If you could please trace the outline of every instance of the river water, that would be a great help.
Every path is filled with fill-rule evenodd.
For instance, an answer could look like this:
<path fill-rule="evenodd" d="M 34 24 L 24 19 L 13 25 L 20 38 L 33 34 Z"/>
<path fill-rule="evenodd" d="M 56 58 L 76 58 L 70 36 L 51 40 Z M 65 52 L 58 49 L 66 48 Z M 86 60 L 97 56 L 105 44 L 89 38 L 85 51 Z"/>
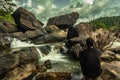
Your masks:
<path fill-rule="evenodd" d="M 13 42 L 11 43 L 11 47 L 14 51 L 15 50 L 26 47 L 35 47 L 39 54 L 39 58 L 40 56 L 39 61 L 40 65 L 41 64 L 45 62 L 43 61 L 50 60 L 52 64 L 52 69 L 49 69 L 46 71 L 51 72 L 71 72 L 72 74 L 72 80 L 81 80 L 82 76 L 80 68 L 79 61 L 75 61 L 70 59 L 67 55 L 61 53 L 59 49 L 55 49 L 55 45 L 57 44 L 51 44 L 53 45 L 49 44 L 34 45 L 33 43 L 27 42 L 23 42 L 17 39 L 13 39 Z M 43 55 L 43 54 L 40 50 L 39 48 L 44 46 L 48 45 L 49 45 L 51 49 L 50 50 L 48 54 L 47 55 Z M 64 50 L 66 50 L 68 49 L 65 49 L 64 44 L 63 46 Z"/>

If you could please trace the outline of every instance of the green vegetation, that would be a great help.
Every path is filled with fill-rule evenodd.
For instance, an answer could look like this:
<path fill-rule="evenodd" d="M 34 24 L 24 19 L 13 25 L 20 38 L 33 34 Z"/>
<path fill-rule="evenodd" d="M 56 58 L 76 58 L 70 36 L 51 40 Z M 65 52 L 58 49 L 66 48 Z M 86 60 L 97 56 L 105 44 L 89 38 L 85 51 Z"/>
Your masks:
<path fill-rule="evenodd" d="M 11 13 L 12 13 L 14 9 L 13 9 L 16 5 L 11 1 L 13 0 L 0 0 L 0 19 L 4 19 L 4 20 L 8 21 L 8 20 L 14 23 L 14 19 L 12 18 Z"/>
<path fill-rule="evenodd" d="M 90 23 L 95 25 L 97 29 L 98 28 L 111 29 L 113 29 L 117 27 L 115 26 L 120 27 L 120 16 L 114 16 L 112 17 L 106 17 L 102 18 L 102 17 L 92 21 Z"/>

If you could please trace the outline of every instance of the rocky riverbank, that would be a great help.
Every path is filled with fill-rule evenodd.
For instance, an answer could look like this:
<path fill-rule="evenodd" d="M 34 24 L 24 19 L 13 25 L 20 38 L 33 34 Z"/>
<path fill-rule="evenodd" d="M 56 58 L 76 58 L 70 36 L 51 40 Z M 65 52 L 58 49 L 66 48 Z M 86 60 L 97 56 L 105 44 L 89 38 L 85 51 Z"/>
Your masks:
<path fill-rule="evenodd" d="M 79 52 L 85 49 L 85 41 L 88 37 L 92 37 L 95 41 L 96 44 L 95 47 L 100 48 L 103 53 L 101 57 L 102 63 L 101 63 L 103 70 L 103 72 L 100 77 L 104 80 L 120 80 L 120 65 L 119 67 L 120 61 L 120 56 L 119 54 L 120 48 L 118 47 L 113 48 L 112 46 L 108 47 L 105 46 L 116 40 L 119 44 L 119 36 L 116 36 L 113 32 L 106 30 L 99 28 L 101 29 L 95 29 L 95 27 L 89 23 L 79 23 L 78 25 L 74 25 L 79 16 L 78 13 L 74 12 L 67 14 L 59 16 L 54 17 L 49 19 L 45 27 L 43 27 L 44 24 L 38 20 L 36 18 L 32 13 L 28 11 L 21 7 L 15 11 L 12 15 L 15 21 L 15 24 L 11 23 L 11 22 L 0 19 L 0 70 L 0 79 L 3 80 L 32 80 L 35 76 L 36 80 L 68 80 L 72 79 L 72 72 L 47 72 L 47 70 L 53 68 L 50 60 L 47 60 L 47 61 L 43 63 L 39 63 L 40 56 L 38 50 L 41 50 L 44 56 L 48 55 L 51 49 L 51 44 L 54 43 L 58 43 L 53 50 L 59 50 L 60 53 L 70 57 L 70 59 L 74 59 L 77 60 Z M 25 47 L 18 50 L 13 51 L 10 46 L 14 38 L 18 39 L 22 41 L 26 41 L 26 42 L 30 41 L 35 44 L 46 44 L 51 43 L 50 45 L 45 45 L 36 49 L 36 47 L 35 46 L 31 46 L 26 48 Z M 68 51 L 64 53 L 65 49 L 69 50 Z M 65 45 L 61 44 L 65 43 Z M 25 44 L 20 44 L 23 45 Z"/>

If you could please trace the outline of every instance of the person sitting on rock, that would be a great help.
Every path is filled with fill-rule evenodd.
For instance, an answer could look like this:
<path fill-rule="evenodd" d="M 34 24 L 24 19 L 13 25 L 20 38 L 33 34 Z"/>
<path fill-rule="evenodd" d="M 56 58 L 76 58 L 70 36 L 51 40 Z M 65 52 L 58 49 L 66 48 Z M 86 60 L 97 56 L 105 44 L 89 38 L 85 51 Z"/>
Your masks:
<path fill-rule="evenodd" d="M 101 53 L 98 49 L 94 48 L 93 44 L 94 46 L 94 40 L 92 38 L 88 38 L 86 41 L 86 43 L 87 49 L 86 49 L 81 52 L 80 51 L 79 57 L 81 68 L 84 78 L 84 80 L 97 80 L 97 78 L 101 73 L 102 71 L 100 63 L 100 57 Z"/>

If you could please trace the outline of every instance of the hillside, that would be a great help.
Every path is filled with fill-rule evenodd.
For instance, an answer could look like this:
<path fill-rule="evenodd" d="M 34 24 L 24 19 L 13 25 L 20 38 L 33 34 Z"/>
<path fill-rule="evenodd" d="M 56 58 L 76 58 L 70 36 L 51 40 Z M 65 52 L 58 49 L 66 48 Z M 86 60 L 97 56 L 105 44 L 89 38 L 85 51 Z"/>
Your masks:
<path fill-rule="evenodd" d="M 96 24 L 97 26 L 97 27 L 110 28 L 114 26 L 120 26 L 120 16 L 115 16 L 111 17 L 102 17 L 97 19 L 90 22 L 92 24 Z"/>

